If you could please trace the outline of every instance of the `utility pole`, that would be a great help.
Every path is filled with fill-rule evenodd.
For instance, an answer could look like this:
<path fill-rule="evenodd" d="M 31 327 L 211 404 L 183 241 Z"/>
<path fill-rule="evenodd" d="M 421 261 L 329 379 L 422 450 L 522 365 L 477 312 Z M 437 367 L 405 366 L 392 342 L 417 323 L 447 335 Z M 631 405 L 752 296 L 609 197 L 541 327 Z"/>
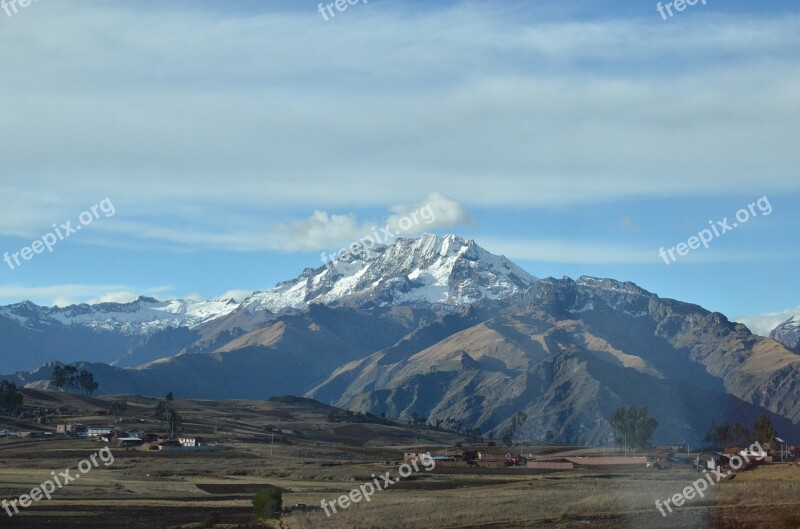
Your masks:
<path fill-rule="evenodd" d="M 271 442 L 270 453 L 270 457 L 274 456 L 273 455 L 274 439 L 274 433 L 271 433 Z"/>

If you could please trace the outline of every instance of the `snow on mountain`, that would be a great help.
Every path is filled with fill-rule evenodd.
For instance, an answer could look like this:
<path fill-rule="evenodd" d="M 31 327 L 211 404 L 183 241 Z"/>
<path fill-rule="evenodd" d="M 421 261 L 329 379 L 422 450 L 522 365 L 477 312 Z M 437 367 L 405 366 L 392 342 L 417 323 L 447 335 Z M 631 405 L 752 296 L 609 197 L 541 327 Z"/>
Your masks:
<path fill-rule="evenodd" d="M 528 288 L 535 282 L 535 278 L 506 258 L 489 253 L 474 242 L 452 235 L 442 237 L 427 234 L 415 239 L 399 238 L 390 246 L 381 245 L 362 251 L 348 260 L 315 269 L 306 269 L 297 279 L 278 284 L 275 288 L 254 294 L 241 304 L 248 311 L 269 310 L 275 312 L 287 308 L 299 309 L 310 303 L 331 303 L 335 302 L 382 305 L 417 302 L 440 303 L 455 306 L 468 304 L 481 299 L 504 299 Z"/>
<path fill-rule="evenodd" d="M 180 299 L 161 301 L 146 297 L 140 297 L 131 303 L 103 303 L 92 305 L 84 304 L 68 306 L 63 308 L 38 306 L 28 301 L 8 306 L 0 307 L 0 315 L 14 320 L 26 327 L 34 329 L 56 324 L 61 324 L 66 326 L 79 325 L 96 329 L 116 331 L 126 335 L 149 334 L 157 330 L 172 327 L 191 327 L 228 314 L 239 306 L 234 300 L 218 300 L 204 301 Z"/>
<path fill-rule="evenodd" d="M 192 327 L 229 314 L 241 307 L 248 312 L 266 310 L 277 312 L 287 309 L 301 309 L 310 303 L 346 303 L 382 305 L 417 302 L 442 303 L 453 306 L 468 304 L 481 299 L 504 299 L 531 286 L 536 279 L 504 257 L 493 255 L 476 244 L 453 235 L 442 237 L 424 235 L 416 239 L 397 239 L 391 246 L 377 245 L 347 261 L 340 261 L 327 268 L 307 269 L 296 279 L 280 283 L 272 289 L 255 293 L 240 304 L 232 300 L 203 301 L 183 299 L 160 301 L 153 298 L 141 297 L 130 303 L 79 304 L 62 308 L 38 306 L 28 301 L 0 308 L 0 315 L 11 319 L 30 329 L 41 329 L 51 325 L 79 326 L 118 332 L 125 335 L 146 335 L 158 330 L 173 327 Z"/>
<path fill-rule="evenodd" d="M 795 315 L 772 330 L 769 336 L 792 350 L 800 351 L 800 315 Z"/>

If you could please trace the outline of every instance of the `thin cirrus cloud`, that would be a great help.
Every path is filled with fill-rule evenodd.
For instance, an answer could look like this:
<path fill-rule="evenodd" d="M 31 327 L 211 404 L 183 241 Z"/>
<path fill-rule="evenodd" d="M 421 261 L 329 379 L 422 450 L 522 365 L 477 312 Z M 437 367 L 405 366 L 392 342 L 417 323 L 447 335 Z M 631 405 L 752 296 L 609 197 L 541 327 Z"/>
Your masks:
<path fill-rule="evenodd" d="M 487 250 L 517 260 L 537 262 L 546 262 L 568 264 L 651 264 L 657 262 L 659 258 L 656 252 L 624 245 L 588 243 L 565 239 L 538 239 L 516 240 L 486 238 L 484 244 Z"/>
<path fill-rule="evenodd" d="M 41 305 L 63 307 L 84 303 L 92 304 L 103 303 L 129 303 L 144 295 L 162 300 L 179 298 L 201 300 L 201 295 L 176 295 L 176 289 L 172 286 L 160 286 L 143 289 L 138 289 L 129 285 L 95 284 L 58 284 L 42 286 L 28 286 L 17 284 L 11 285 L 0 285 L 0 303 L 13 303 L 22 300 L 30 300 Z M 221 295 L 214 298 L 223 300 L 232 299 L 239 302 L 251 295 L 252 291 L 237 289 L 227 291 Z"/>
<path fill-rule="evenodd" d="M 792 254 L 784 252 L 771 252 L 756 254 L 746 251 L 740 252 L 730 251 L 726 252 L 714 251 L 693 252 L 667 265 L 659 255 L 658 248 L 644 248 L 639 246 L 609 243 L 592 243 L 574 239 L 509 239 L 486 237 L 481 240 L 487 250 L 521 261 L 573 264 L 610 265 L 639 264 L 678 267 L 688 263 L 729 263 L 785 259 Z"/>
<path fill-rule="evenodd" d="M 63 284 L 59 285 L 36 286 L 12 285 L 0 285 L 0 299 L 10 302 L 24 299 L 62 307 L 83 302 L 93 303 L 112 302 L 126 303 L 135 300 L 139 295 L 133 293 L 134 289 L 126 285 L 80 284 Z M 147 293 L 163 292 L 166 287 L 159 287 L 154 289 L 148 289 Z"/>
<path fill-rule="evenodd" d="M 258 243 L 235 208 L 288 208 L 292 211 L 353 211 L 415 201 L 432 183 L 469 208 L 533 207 L 603 201 L 631 197 L 799 190 L 800 154 L 790 139 L 800 135 L 800 40 L 797 15 L 729 17 L 710 9 L 655 31 L 648 19 L 540 21 L 491 4 L 461 3 L 451 8 L 412 9 L 385 3 L 328 25 L 302 10 L 244 14 L 209 4 L 193 9 L 151 6 L 149 10 L 77 0 L 69 5 L 39 3 L 4 25 L 0 45 L 17 51 L 0 57 L 5 97 L 15 103 L 3 110 L 4 125 L 15 132 L 5 137 L 0 162 L 6 173 L 25 175 L 26 195 L 15 210 L 0 209 L 0 235 L 32 234 L 83 209 L 99 190 L 139 223 L 129 226 L 130 237 L 202 245 L 207 234 L 220 247 L 252 248 Z M 364 222 L 336 213 L 309 220 L 307 228 L 321 227 L 317 242 L 311 235 L 297 248 L 313 248 L 363 228 Z M 231 222 L 221 226 L 218 217 L 200 218 L 174 210 L 175 196 L 200 207 L 225 210 Z M 172 210 L 178 228 L 162 228 L 158 215 Z M 427 37 L 421 41 L 408 27 L 420 27 Z M 320 54 L 320 49 L 347 49 L 348 53 Z M 97 41 L 111 29 L 115 38 Z"/>

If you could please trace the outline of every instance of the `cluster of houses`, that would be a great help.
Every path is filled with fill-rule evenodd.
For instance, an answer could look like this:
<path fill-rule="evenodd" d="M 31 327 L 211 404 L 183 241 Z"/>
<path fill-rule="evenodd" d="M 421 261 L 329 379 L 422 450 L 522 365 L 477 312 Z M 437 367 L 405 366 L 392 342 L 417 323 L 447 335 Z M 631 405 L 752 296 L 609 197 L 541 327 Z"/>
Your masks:
<path fill-rule="evenodd" d="M 751 447 L 747 448 L 736 446 L 727 447 L 723 452 L 705 452 L 698 455 L 695 464 L 698 470 L 714 469 L 718 467 L 735 469 L 736 467 L 742 465 L 740 461 L 744 461 L 746 466 L 751 466 L 755 462 L 770 463 L 782 461 L 797 461 L 800 457 L 800 446 L 796 445 L 788 445 L 786 450 L 773 450 L 769 447 L 763 448 L 761 451 L 755 450 Z M 731 463 L 735 460 L 735 465 Z"/>
<path fill-rule="evenodd" d="M 73 406 L 65 406 L 55 409 L 40 408 L 34 411 L 24 411 L 19 418 L 26 419 L 41 425 L 55 423 L 55 431 L 46 431 L 42 427 L 32 431 L 20 431 L 0 430 L 0 438 L 22 438 L 26 439 L 39 438 L 76 438 L 100 441 L 120 448 L 172 452 L 208 452 L 222 450 L 223 446 L 200 437 L 186 436 L 173 439 L 144 431 L 142 427 L 145 421 L 138 418 L 117 418 L 112 425 L 85 425 L 74 420 L 81 416 L 81 410 Z M 108 411 L 98 410 L 91 415 L 98 416 L 109 416 Z"/>
<path fill-rule="evenodd" d="M 575 457 L 523 455 L 491 446 L 477 447 L 473 450 L 465 449 L 456 449 L 452 453 L 432 455 L 432 459 L 436 462 L 437 466 L 471 466 L 489 468 L 512 467 L 522 467 L 532 469 L 567 470 L 582 466 L 634 465 L 645 466 L 655 459 L 646 457 L 600 456 L 585 456 Z M 419 458 L 424 454 L 427 450 L 404 452 L 404 463 Z"/>
<path fill-rule="evenodd" d="M 478 447 L 474 450 L 462 449 L 456 449 L 443 455 L 432 455 L 432 459 L 435 461 L 437 466 L 468 466 L 491 467 L 504 467 L 525 466 L 528 462 L 527 458 L 519 454 L 515 454 L 509 451 L 503 451 L 491 446 L 485 447 Z M 428 450 L 417 450 L 404 452 L 404 462 L 409 462 L 415 459 L 420 459 L 422 455 L 429 452 Z"/>
<path fill-rule="evenodd" d="M 128 431 L 116 426 L 88 426 L 76 423 L 56 425 L 56 434 L 62 436 L 70 436 L 101 441 L 108 444 L 122 448 L 136 448 L 144 450 L 174 452 L 218 451 L 223 449 L 222 445 L 214 444 L 201 437 L 181 437 L 173 439 L 156 434 L 148 433 L 141 429 Z M 130 420 L 125 422 L 134 422 Z"/>
<path fill-rule="evenodd" d="M 750 448 L 730 447 L 723 452 L 705 452 L 691 456 L 680 451 L 685 447 L 668 445 L 651 450 L 646 455 L 636 456 L 605 455 L 587 456 L 529 455 L 525 456 L 508 451 L 503 451 L 491 446 L 484 446 L 465 449 L 446 450 L 446 454 L 434 454 L 428 450 L 420 449 L 404 452 L 403 457 L 405 463 L 421 458 L 423 454 L 430 452 L 437 466 L 471 467 L 522 467 L 532 469 L 557 470 L 569 470 L 581 467 L 604 466 L 634 466 L 657 469 L 704 470 L 714 469 L 718 467 L 730 468 L 731 459 L 737 456 L 750 461 L 750 466 L 756 462 L 770 463 L 779 460 L 800 460 L 800 446 L 789 446 L 787 451 L 779 455 L 767 449 L 762 452 L 755 452 Z"/>

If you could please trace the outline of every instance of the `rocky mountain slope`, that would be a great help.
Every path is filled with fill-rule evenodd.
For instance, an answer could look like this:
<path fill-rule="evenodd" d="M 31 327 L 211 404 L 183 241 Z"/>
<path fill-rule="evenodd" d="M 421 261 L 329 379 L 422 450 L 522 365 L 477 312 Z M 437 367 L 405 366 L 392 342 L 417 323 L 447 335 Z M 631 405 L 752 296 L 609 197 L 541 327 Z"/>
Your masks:
<path fill-rule="evenodd" d="M 354 409 L 403 417 L 415 414 L 442 420 L 457 419 L 500 434 L 516 411 L 525 411 L 530 418 L 521 435 L 541 439 L 547 430 L 564 439 L 600 442 L 609 433 L 606 421 L 614 405 L 649 405 L 663 423 L 658 435 L 695 437 L 711 418 L 726 416 L 748 423 L 760 405 L 798 421 L 798 388 L 787 383 L 800 366 L 800 358 L 772 340 L 751 335 L 746 328 L 696 306 L 662 299 L 631 284 L 588 278 L 573 280 L 541 280 L 511 307 L 476 325 L 468 315 L 465 322 L 438 322 L 429 326 L 435 329 L 446 324 L 453 331 L 447 338 L 410 348 L 403 343 L 340 367 L 323 383 L 310 391 L 307 395 Z"/>

